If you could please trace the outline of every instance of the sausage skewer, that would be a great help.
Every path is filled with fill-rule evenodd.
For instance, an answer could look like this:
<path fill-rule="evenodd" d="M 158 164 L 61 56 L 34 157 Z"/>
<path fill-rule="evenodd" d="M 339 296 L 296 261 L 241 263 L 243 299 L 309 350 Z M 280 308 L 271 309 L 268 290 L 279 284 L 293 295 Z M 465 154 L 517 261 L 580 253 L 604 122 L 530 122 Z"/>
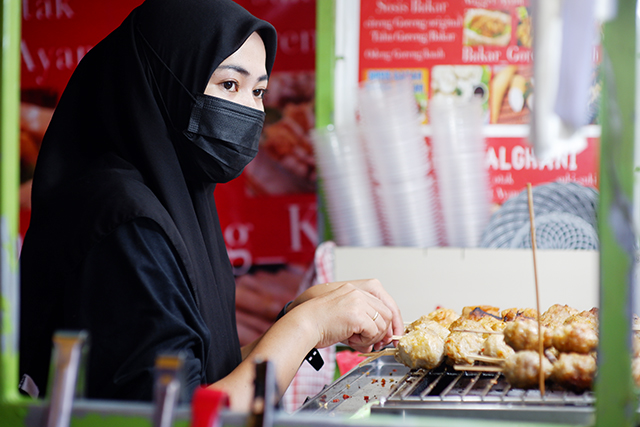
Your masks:
<path fill-rule="evenodd" d="M 582 390 L 591 388 L 596 369 L 594 352 L 597 346 L 598 321 L 596 308 L 580 312 L 567 306 L 555 304 L 540 316 L 542 341 L 546 350 L 541 364 L 537 350 L 538 332 L 537 311 L 532 309 L 511 309 L 502 311 L 502 318 L 482 310 L 465 307 L 464 314 L 454 321 L 445 318 L 446 310 L 440 309 L 406 325 L 405 335 L 393 337 L 398 340 L 397 347 L 361 355 L 368 358 L 359 365 L 366 364 L 382 356 L 391 355 L 411 369 L 433 369 L 446 359 L 455 369 L 482 372 L 501 372 L 514 388 L 532 388 L 538 386 L 540 376 L 568 389 Z M 640 373 L 640 361 L 635 368 Z M 539 368 L 543 365 L 542 374 Z M 640 319 L 635 323 L 640 325 Z"/>

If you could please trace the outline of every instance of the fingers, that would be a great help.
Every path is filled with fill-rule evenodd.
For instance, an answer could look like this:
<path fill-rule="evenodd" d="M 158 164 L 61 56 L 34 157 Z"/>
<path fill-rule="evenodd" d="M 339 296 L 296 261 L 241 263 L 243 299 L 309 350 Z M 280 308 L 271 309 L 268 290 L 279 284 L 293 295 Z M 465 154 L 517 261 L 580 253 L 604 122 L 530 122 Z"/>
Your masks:
<path fill-rule="evenodd" d="M 394 333 L 401 334 L 404 327 L 399 309 L 392 298 L 383 290 L 379 281 L 375 280 L 365 280 L 361 281 L 332 283 L 325 285 L 317 285 L 311 289 L 314 296 L 304 302 L 300 303 L 297 307 L 307 307 L 303 310 L 311 310 L 314 314 L 309 313 L 317 322 L 319 329 L 319 338 L 318 347 L 324 347 L 339 342 L 343 342 L 357 350 L 369 352 L 372 347 L 380 348 L 389 344 Z"/>
<path fill-rule="evenodd" d="M 319 330 L 319 347 L 325 347 L 340 342 L 361 347 L 368 347 L 381 340 L 385 335 L 388 328 L 392 313 L 380 300 L 368 293 L 358 289 L 349 284 L 344 284 L 328 293 L 304 303 L 294 309 L 292 313 L 299 309 L 310 310 L 309 315 L 316 320 Z"/>
<path fill-rule="evenodd" d="M 401 335 L 404 329 L 404 325 L 400 310 L 395 301 L 384 288 L 379 280 L 375 279 L 368 279 L 364 280 L 352 281 L 355 286 L 365 291 L 370 293 L 382 301 L 391 311 L 393 313 L 392 318 L 392 326 L 393 326 L 391 335 Z"/>
<path fill-rule="evenodd" d="M 352 345 L 369 348 L 372 346 L 376 348 L 386 345 L 385 338 L 390 333 L 393 316 L 393 312 L 380 300 L 367 293 L 365 297 L 368 301 L 369 306 L 363 306 L 362 309 L 366 316 L 362 321 L 362 329 L 359 334 L 355 334 L 349 340 Z M 372 309 L 376 310 L 371 314 Z"/>
<path fill-rule="evenodd" d="M 359 287 L 379 299 L 388 309 L 390 313 L 390 317 L 385 317 L 387 327 L 385 335 L 379 341 L 374 344 L 374 349 L 379 349 L 391 343 L 393 335 L 402 335 L 404 331 L 404 325 L 400 311 L 395 301 L 384 289 L 379 281 L 375 279 L 367 279 L 369 280 L 359 281 L 354 285 Z"/>
<path fill-rule="evenodd" d="M 392 327 L 391 331 L 391 335 L 402 335 L 404 329 L 404 325 L 402 317 L 400 310 L 395 301 L 382 287 L 381 283 L 379 286 L 380 287 L 377 293 L 378 298 L 391 310 L 392 314 L 391 323 Z"/>
<path fill-rule="evenodd" d="M 354 350 L 363 353 L 368 353 L 372 351 L 374 346 L 365 342 L 363 342 L 362 337 L 358 335 L 355 335 L 349 339 L 345 344 L 352 348 Z"/>

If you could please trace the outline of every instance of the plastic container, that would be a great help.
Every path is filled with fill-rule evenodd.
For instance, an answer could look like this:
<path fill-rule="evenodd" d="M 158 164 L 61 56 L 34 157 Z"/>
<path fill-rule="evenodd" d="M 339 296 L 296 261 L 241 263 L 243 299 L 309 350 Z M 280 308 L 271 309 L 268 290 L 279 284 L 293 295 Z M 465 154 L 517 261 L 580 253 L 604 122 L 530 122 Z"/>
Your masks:
<path fill-rule="evenodd" d="M 445 244 L 449 246 L 462 247 L 477 247 L 480 243 L 483 231 L 491 218 L 491 195 L 488 173 L 484 164 L 485 154 L 485 142 L 483 134 L 482 106 L 479 99 L 472 98 L 468 100 L 449 98 L 433 99 L 429 108 L 432 131 L 431 144 L 433 152 L 433 159 L 445 232 Z"/>
<path fill-rule="evenodd" d="M 434 182 L 430 177 L 431 167 L 429 163 L 428 149 L 421 125 L 420 118 L 413 90 L 413 85 L 408 81 L 403 80 L 391 82 L 373 81 L 364 83 L 359 89 L 359 104 L 360 124 L 370 172 L 374 185 L 374 193 L 384 231 L 385 242 L 392 246 L 430 247 L 440 245 L 440 235 L 436 218 L 436 199 L 434 193 Z"/>
<path fill-rule="evenodd" d="M 331 125 L 327 128 L 313 131 L 312 136 L 317 166 L 321 180 L 319 184 L 322 188 L 327 206 L 327 211 L 335 242 L 342 246 L 362 246 L 367 247 L 380 246 L 384 244 L 382 228 L 377 214 L 366 162 L 357 127 L 338 129 Z"/>

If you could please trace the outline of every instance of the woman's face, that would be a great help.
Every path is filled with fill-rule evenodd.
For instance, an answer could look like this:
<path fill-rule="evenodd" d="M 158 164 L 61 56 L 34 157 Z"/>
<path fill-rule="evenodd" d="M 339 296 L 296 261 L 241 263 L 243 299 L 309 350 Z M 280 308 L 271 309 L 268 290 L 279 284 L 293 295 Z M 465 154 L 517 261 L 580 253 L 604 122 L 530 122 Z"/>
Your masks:
<path fill-rule="evenodd" d="M 266 69 L 266 53 L 264 44 L 260 36 L 255 31 L 238 50 L 224 60 L 213 73 L 205 90 L 205 94 L 225 99 L 252 108 L 264 111 L 263 97 L 266 91 L 268 80 Z"/>

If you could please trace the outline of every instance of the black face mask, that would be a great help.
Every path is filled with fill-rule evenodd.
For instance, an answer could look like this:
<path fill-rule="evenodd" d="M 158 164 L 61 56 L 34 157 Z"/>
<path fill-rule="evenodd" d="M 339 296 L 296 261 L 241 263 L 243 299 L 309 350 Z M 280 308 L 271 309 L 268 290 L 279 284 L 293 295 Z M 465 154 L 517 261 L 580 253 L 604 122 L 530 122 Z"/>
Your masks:
<path fill-rule="evenodd" d="M 189 178 L 218 183 L 225 183 L 239 176 L 243 170 L 257 154 L 260 137 L 265 117 L 265 112 L 216 97 L 198 94 L 192 109 L 188 127 L 184 134 L 192 144 L 187 144 L 188 168 L 185 173 Z"/>

